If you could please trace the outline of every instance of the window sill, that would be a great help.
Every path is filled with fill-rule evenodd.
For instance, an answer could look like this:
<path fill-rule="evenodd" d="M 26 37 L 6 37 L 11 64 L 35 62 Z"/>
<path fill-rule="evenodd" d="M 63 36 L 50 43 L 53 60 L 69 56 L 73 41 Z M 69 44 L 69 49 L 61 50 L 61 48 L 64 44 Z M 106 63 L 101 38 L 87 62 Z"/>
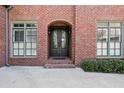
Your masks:
<path fill-rule="evenodd" d="M 28 59 L 31 58 L 29 59 L 37 58 L 37 56 L 32 57 L 32 56 L 28 57 L 9 57 L 12 59 Z"/>
<path fill-rule="evenodd" d="M 121 57 L 96 57 L 96 59 L 124 59 L 124 57 L 120 56 Z"/>

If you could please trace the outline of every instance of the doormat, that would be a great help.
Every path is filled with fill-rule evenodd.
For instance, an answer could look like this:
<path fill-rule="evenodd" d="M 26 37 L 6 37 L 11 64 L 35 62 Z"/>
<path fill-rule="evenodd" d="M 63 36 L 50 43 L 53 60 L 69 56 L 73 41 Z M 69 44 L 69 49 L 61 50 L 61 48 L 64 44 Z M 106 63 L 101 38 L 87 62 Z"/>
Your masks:
<path fill-rule="evenodd" d="M 59 60 L 63 59 L 63 60 L 67 58 L 63 57 L 64 58 L 61 57 L 55 57 L 57 58 L 52 58 L 56 60 L 61 59 Z"/>

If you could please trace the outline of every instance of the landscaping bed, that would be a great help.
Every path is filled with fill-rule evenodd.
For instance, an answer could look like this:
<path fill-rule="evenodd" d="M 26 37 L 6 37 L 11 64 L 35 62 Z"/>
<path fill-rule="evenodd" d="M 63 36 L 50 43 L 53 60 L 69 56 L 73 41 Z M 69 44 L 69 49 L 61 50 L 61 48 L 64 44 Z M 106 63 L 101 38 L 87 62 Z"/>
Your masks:
<path fill-rule="evenodd" d="M 100 60 L 90 59 L 86 59 L 81 63 L 81 67 L 84 71 L 89 72 L 97 72 L 112 73 L 120 73 L 124 74 L 124 60 L 116 59 L 111 60 L 113 59 L 109 60 L 111 59 L 108 60 Z"/>

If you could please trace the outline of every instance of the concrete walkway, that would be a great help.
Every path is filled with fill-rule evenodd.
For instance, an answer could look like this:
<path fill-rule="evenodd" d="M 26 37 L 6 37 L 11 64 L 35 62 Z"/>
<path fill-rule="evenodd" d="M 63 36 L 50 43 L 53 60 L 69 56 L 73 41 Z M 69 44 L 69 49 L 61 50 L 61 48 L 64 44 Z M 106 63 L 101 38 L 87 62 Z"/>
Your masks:
<path fill-rule="evenodd" d="M 31 67 L 17 66 L 13 66 L 11 67 L 4 67 L 0 68 L 0 87 L 35 87 L 57 87 L 61 88 L 74 87 L 80 88 L 78 87 L 124 87 L 124 75 L 122 74 L 112 74 L 94 73 L 90 73 L 82 71 L 80 68 L 62 69 L 45 69 L 42 67 Z"/>

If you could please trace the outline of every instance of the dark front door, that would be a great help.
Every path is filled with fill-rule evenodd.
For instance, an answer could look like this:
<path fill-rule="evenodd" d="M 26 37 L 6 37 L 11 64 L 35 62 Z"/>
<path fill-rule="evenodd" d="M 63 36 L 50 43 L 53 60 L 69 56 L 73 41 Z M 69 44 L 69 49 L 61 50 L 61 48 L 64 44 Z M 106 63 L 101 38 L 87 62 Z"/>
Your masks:
<path fill-rule="evenodd" d="M 50 30 L 50 56 L 55 57 L 67 57 L 68 55 L 68 44 L 69 46 L 68 40 L 69 42 L 68 37 L 68 32 L 66 28 L 61 28 L 57 27 L 59 28 L 54 28 Z"/>

